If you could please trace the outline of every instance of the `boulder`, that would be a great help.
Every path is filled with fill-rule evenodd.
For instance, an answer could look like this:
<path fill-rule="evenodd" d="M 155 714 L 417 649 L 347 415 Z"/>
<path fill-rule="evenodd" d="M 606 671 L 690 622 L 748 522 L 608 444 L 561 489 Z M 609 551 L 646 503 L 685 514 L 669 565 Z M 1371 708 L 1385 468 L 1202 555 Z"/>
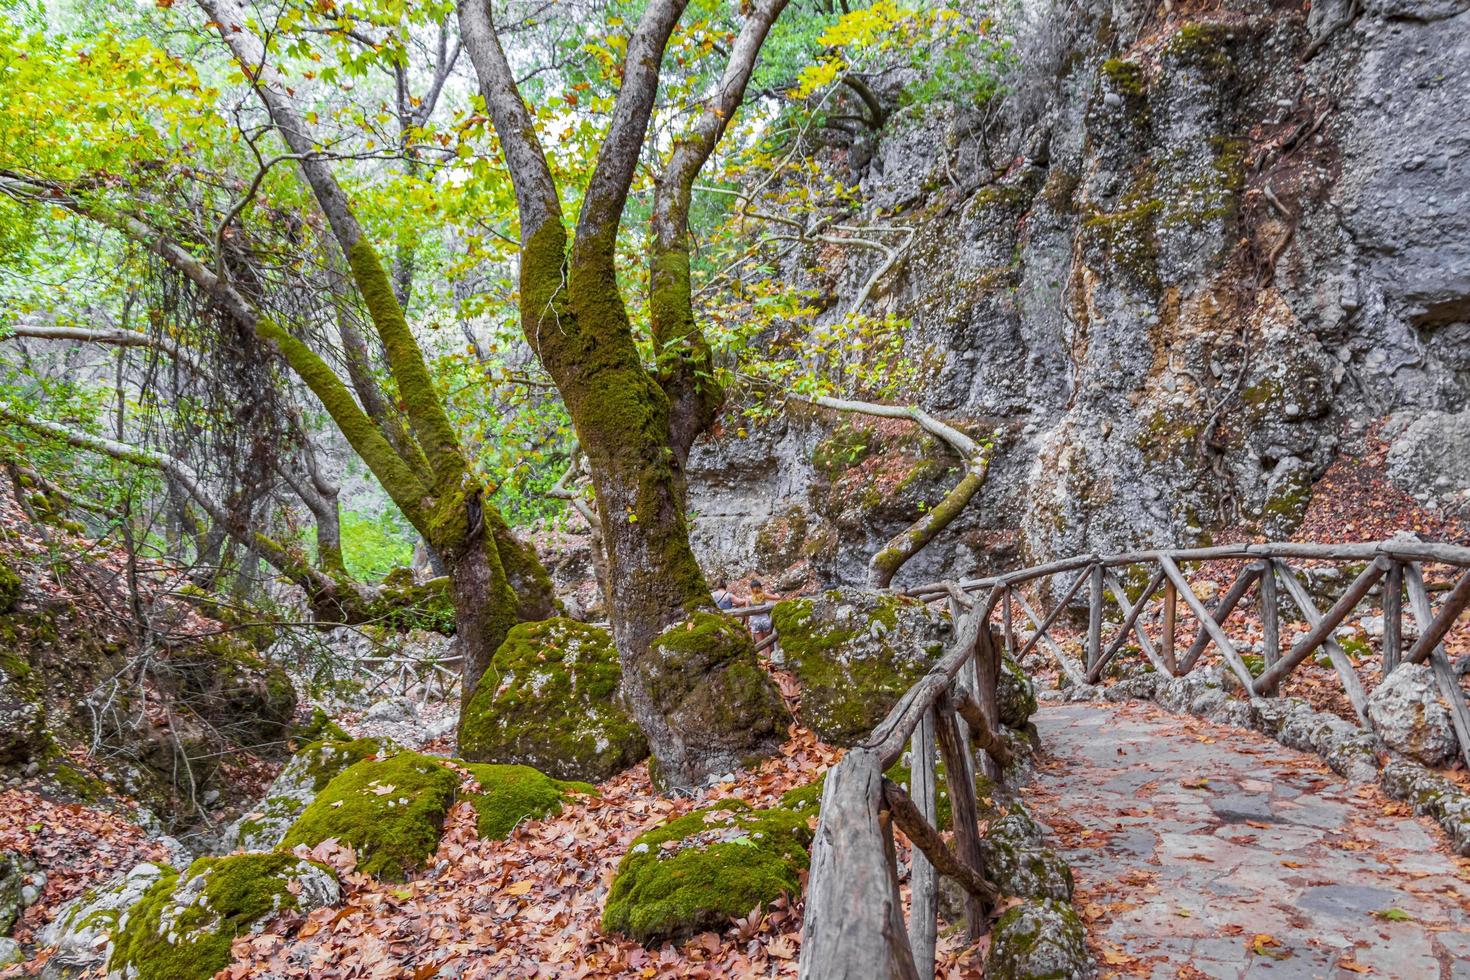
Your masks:
<path fill-rule="evenodd" d="M 443 825 L 462 778 L 435 758 L 412 752 L 402 752 L 383 760 L 369 759 L 355 763 L 331 779 L 288 830 L 281 845 L 289 849 L 301 843 L 312 848 L 326 839 L 335 838 L 357 850 L 360 871 L 384 878 L 401 879 L 424 865 L 437 848 Z"/>
<path fill-rule="evenodd" d="M 113 939 L 124 916 L 160 881 L 176 879 L 177 873 L 171 866 L 155 863 L 143 863 L 63 905 L 52 922 L 39 935 L 42 946 L 55 947 L 56 952 L 47 963 L 44 976 L 48 978 L 72 977 L 103 967 L 113 953 Z"/>
<path fill-rule="evenodd" d="M 206 980 L 231 962 L 231 944 L 238 935 L 258 932 L 276 915 L 289 909 L 302 914 L 338 902 L 341 892 L 335 874 L 326 866 L 285 853 L 239 855 L 195 860 L 181 875 L 169 870 L 159 876 L 134 905 L 121 913 L 111 934 L 112 949 L 107 962 L 109 975 L 118 974 L 132 980 Z"/>
<path fill-rule="evenodd" d="M 460 755 L 471 761 L 527 765 L 558 779 L 601 782 L 642 761 L 648 754 L 648 742 L 622 703 L 620 659 L 607 630 L 561 617 L 514 626 L 497 651 L 460 720 Z"/>
<path fill-rule="evenodd" d="M 0 937 L 0 968 L 24 962 L 25 957 L 18 942 L 7 937 Z"/>
<path fill-rule="evenodd" d="M 1070 866 L 1045 844 L 1041 828 L 1023 809 L 1017 808 L 1002 817 L 991 821 L 981 842 L 986 873 L 1005 896 L 1029 899 L 1055 899 L 1062 902 L 1070 902 L 1073 895 L 1074 881 Z"/>
<path fill-rule="evenodd" d="M 1447 705 L 1427 664 L 1402 664 L 1384 679 L 1368 698 L 1367 714 L 1375 732 L 1391 749 L 1428 766 L 1443 766 L 1455 757 L 1458 744 Z"/>
<path fill-rule="evenodd" d="M 326 740 L 309 743 L 296 753 L 277 776 L 262 799 L 226 829 L 221 837 L 218 849 L 222 853 L 237 849 L 249 851 L 270 850 L 280 844 L 287 831 L 307 807 L 335 776 L 359 762 L 395 754 L 399 748 L 386 739 L 363 738 L 354 740 Z"/>
<path fill-rule="evenodd" d="M 41 687 L 29 663 L 21 656 L 6 652 L 0 654 L 0 765 L 24 765 L 42 754 L 50 742 L 44 728 L 46 714 Z"/>
<path fill-rule="evenodd" d="M 1036 980 L 1040 978 L 1057 978 L 1061 980 L 1086 980 L 1096 975 L 1096 968 L 1086 948 L 1084 927 L 1074 908 L 1068 903 L 1050 898 L 1032 898 L 1008 909 L 992 927 L 991 942 L 986 959 L 985 976 L 990 980 Z"/>
<path fill-rule="evenodd" d="M 691 935 L 703 930 L 724 930 L 732 917 L 744 916 L 784 895 L 799 895 L 812 837 L 807 816 L 783 809 L 754 810 L 740 800 L 725 800 L 643 833 L 635 839 L 619 865 L 606 901 L 602 922 L 605 931 L 619 932 L 645 943 Z"/>
<path fill-rule="evenodd" d="M 786 660 L 802 684 L 801 719 L 825 741 L 848 746 L 869 733 L 942 652 L 950 629 L 946 621 L 921 602 L 885 592 L 835 588 L 815 597 L 782 601 L 773 612 L 773 620 Z"/>
<path fill-rule="evenodd" d="M 0 851 L 0 936 L 8 935 L 26 907 L 22 892 L 25 886 L 25 877 L 22 855 L 9 851 Z"/>
<path fill-rule="evenodd" d="M 1005 726 L 1016 729 L 1024 728 L 1038 708 L 1035 687 L 1027 673 L 1013 660 L 1002 656 L 1001 667 L 997 681 L 997 698 L 1000 720 Z"/>
<path fill-rule="evenodd" d="M 559 813 L 563 802 L 574 794 L 595 795 L 597 789 L 588 783 L 556 780 L 533 768 L 521 765 L 489 765 L 466 763 L 465 768 L 474 776 L 474 784 L 464 794 L 477 813 L 477 834 L 482 839 L 503 839 L 523 820 L 535 819 Z"/>

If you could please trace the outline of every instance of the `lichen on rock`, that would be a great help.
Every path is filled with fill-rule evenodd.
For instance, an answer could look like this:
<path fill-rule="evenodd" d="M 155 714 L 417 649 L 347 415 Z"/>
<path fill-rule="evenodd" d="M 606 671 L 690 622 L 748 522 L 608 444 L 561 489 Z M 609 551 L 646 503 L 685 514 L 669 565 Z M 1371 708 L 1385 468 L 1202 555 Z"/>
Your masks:
<path fill-rule="evenodd" d="M 1096 975 L 1096 967 L 1086 949 L 1084 927 L 1074 908 L 1068 903 L 1049 898 L 1029 899 L 1008 909 L 992 927 L 991 942 L 986 961 L 985 976 L 991 980 L 1086 980 Z"/>
<path fill-rule="evenodd" d="M 812 837 L 807 816 L 782 809 L 754 810 L 740 800 L 725 800 L 643 833 L 635 839 L 619 865 L 604 908 L 603 929 L 623 933 L 641 942 L 678 938 L 708 929 L 723 930 L 732 917 L 741 916 L 786 894 L 798 895 Z"/>
<path fill-rule="evenodd" d="M 818 596 L 780 602 L 772 615 L 785 657 L 802 685 L 801 719 L 825 741 L 847 746 L 868 733 L 942 651 L 948 632 L 948 624 L 923 603 L 888 593 L 859 590 L 831 590 Z"/>
<path fill-rule="evenodd" d="M 1367 713 L 1375 733 L 1392 749 L 1428 766 L 1442 766 L 1457 756 L 1458 742 L 1448 707 L 1429 665 L 1403 663 L 1384 679 L 1368 698 Z"/>
<path fill-rule="evenodd" d="M 260 930 L 270 918 L 285 910 L 307 911 L 335 903 L 341 896 L 335 873 L 324 866 L 283 852 L 198 859 L 181 875 L 166 869 L 131 908 L 120 912 L 111 936 L 113 948 L 107 962 L 109 971 L 136 980 L 204 980 L 230 964 L 230 946 L 236 936 Z"/>
<path fill-rule="evenodd" d="M 1024 670 L 1013 660 L 1002 656 L 996 687 L 997 702 L 1001 723 L 1007 727 L 1015 729 L 1023 729 L 1038 709 L 1034 684 Z"/>
<path fill-rule="evenodd" d="M 636 764 L 648 755 L 647 741 L 621 702 L 619 657 L 607 630 L 561 617 L 518 625 L 510 630 L 462 714 L 460 724 L 460 754 L 470 761 L 528 765 L 558 779 L 603 781 Z"/>
<path fill-rule="evenodd" d="M 25 763 L 43 753 L 50 741 L 45 729 L 46 711 L 42 690 L 31 666 L 25 658 L 10 652 L 0 652 L 0 765 Z"/>
<path fill-rule="evenodd" d="M 177 880 L 177 870 L 165 864 L 145 862 L 95 888 L 89 890 L 61 907 L 52 921 L 40 934 L 40 943 L 56 950 L 48 962 L 48 971 L 61 976 L 75 976 L 103 967 L 112 955 L 113 943 L 120 920 L 161 880 Z"/>
<path fill-rule="evenodd" d="M 383 760 L 366 760 L 352 765 L 331 780 L 289 829 L 281 845 L 288 848 L 301 844 L 312 847 L 332 837 L 357 849 L 360 870 L 382 878 L 401 879 L 423 866 L 436 849 L 446 815 L 454 801 L 461 778 L 434 758 L 411 752 L 403 752 Z"/>
<path fill-rule="evenodd" d="M 466 763 L 465 767 L 473 776 L 479 788 L 463 794 L 477 813 L 477 834 L 482 839 L 500 839 L 506 837 L 520 822 L 559 813 L 564 801 L 573 794 L 596 795 L 596 788 L 588 783 L 558 780 L 526 765 L 499 765 Z"/>

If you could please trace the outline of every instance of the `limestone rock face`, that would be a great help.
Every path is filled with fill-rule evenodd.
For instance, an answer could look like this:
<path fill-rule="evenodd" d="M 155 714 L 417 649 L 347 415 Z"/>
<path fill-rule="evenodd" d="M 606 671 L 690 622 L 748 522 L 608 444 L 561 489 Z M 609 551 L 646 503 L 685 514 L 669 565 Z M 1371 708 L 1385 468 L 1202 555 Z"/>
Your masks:
<path fill-rule="evenodd" d="M 942 653 L 950 631 L 946 620 L 923 603 L 883 592 L 846 589 L 830 590 L 815 597 L 781 602 L 772 613 L 786 665 L 802 684 L 801 720 L 827 742 L 846 746 L 867 735 L 882 720 L 895 702 Z"/>
<path fill-rule="evenodd" d="M 1375 733 L 1392 749 L 1414 760 L 1430 766 L 1444 765 L 1456 756 L 1458 744 L 1449 711 L 1429 666 L 1424 664 L 1401 664 L 1369 695 L 1367 712 Z"/>
<path fill-rule="evenodd" d="M 25 883 L 21 856 L 14 852 L 0 850 L 0 936 L 8 935 L 24 910 L 23 891 Z"/>
<path fill-rule="evenodd" d="M 460 722 L 460 754 L 470 761 L 528 765 L 556 778 L 600 782 L 638 763 L 648 755 L 647 741 L 621 702 L 619 657 L 608 630 L 563 618 L 514 626 L 495 655 Z"/>
<path fill-rule="evenodd" d="M 48 740 L 44 728 L 46 712 L 41 693 L 29 664 L 21 657 L 9 652 L 0 654 L 0 764 L 25 764 L 45 748 Z"/>

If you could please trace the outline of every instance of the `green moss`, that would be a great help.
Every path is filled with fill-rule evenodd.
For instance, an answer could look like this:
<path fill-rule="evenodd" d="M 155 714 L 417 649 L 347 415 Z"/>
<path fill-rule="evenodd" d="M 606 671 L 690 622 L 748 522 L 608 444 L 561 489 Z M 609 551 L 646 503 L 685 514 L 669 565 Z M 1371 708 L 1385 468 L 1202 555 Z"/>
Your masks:
<path fill-rule="evenodd" d="M 563 617 L 512 627 L 460 717 L 460 751 L 468 760 L 526 764 L 558 778 L 604 781 L 647 757 L 647 743 L 635 722 L 622 706 L 620 659 L 608 631 Z"/>
<path fill-rule="evenodd" d="M 1231 59 L 1227 47 L 1231 32 L 1228 26 L 1217 24 L 1193 23 L 1184 25 L 1166 44 L 1164 50 L 1166 57 L 1178 63 L 1197 67 L 1212 71 L 1223 71 L 1231 68 Z"/>
<path fill-rule="evenodd" d="M 111 795 L 111 791 L 107 784 L 96 777 L 65 762 L 60 762 L 51 775 L 56 784 L 77 802 L 92 804 L 108 799 Z"/>
<path fill-rule="evenodd" d="M 281 846 L 289 849 L 300 843 L 311 847 L 332 837 L 357 849 L 360 870 L 379 877 L 401 879 L 424 864 L 436 849 L 445 817 L 454 800 L 460 778 L 431 757 L 405 751 L 385 760 L 358 762 L 333 778 L 290 828 Z"/>
<path fill-rule="evenodd" d="M 588 783 L 556 780 L 531 767 L 522 765 L 492 765 L 465 763 L 466 767 L 474 776 L 481 790 L 465 795 L 477 813 L 477 833 L 481 839 L 503 839 L 523 820 L 535 819 L 559 813 L 563 802 L 571 794 L 596 795 L 596 788 Z"/>
<path fill-rule="evenodd" d="M 308 759 L 307 773 L 314 791 L 319 793 L 338 775 L 348 768 L 360 762 L 377 759 L 385 751 L 386 740 L 365 737 L 346 741 L 322 740 L 304 746 L 297 755 Z"/>
<path fill-rule="evenodd" d="M 1076 911 L 1070 903 L 1049 899 L 1031 899 L 1007 909 L 992 927 L 991 942 L 986 961 L 985 975 L 1000 980 L 1066 980 L 1092 974 L 1091 959 L 1086 949 L 1084 928 Z"/>
<path fill-rule="evenodd" d="M 813 451 L 812 462 L 817 472 L 829 480 L 834 480 L 847 470 L 861 462 L 875 451 L 877 439 L 872 430 L 843 422 L 836 427 L 830 435 L 818 442 Z"/>
<path fill-rule="evenodd" d="M 402 632 L 419 629 L 451 635 L 455 632 L 455 612 L 448 578 L 440 577 L 421 583 L 416 582 L 408 569 L 394 571 L 409 571 L 408 577 L 389 575 L 364 608 L 364 617 L 370 622 L 385 629 Z"/>
<path fill-rule="evenodd" d="M 0 559 L 0 614 L 7 613 L 14 609 L 20 597 L 22 589 L 22 584 L 19 574 L 6 562 Z"/>
<path fill-rule="evenodd" d="M 667 715 L 682 707 L 711 712 L 709 716 L 718 730 L 728 730 L 743 717 L 766 724 L 769 732 L 784 715 L 784 706 L 755 661 L 750 633 L 742 621 L 716 613 L 696 611 L 683 621 L 661 632 L 651 645 L 656 670 L 645 674 L 645 687 L 658 711 Z M 720 690 L 694 689 L 691 681 L 710 677 L 719 671 L 731 675 L 727 699 Z M 692 695 L 706 703 L 699 707 L 687 704 Z"/>
<path fill-rule="evenodd" d="M 728 800 L 687 815 L 637 837 L 619 865 L 603 911 L 603 928 L 646 942 L 683 936 L 707 929 L 724 930 L 732 917 L 742 916 L 784 894 L 798 895 L 811 837 L 807 816 L 784 810 L 753 810 L 739 800 Z"/>
<path fill-rule="evenodd" d="M 1142 67 L 1137 62 L 1114 57 L 1103 62 L 1101 69 L 1110 89 L 1117 94 L 1127 96 L 1143 96 L 1145 89 L 1145 79 Z"/>
<path fill-rule="evenodd" d="M 172 872 L 159 879 L 129 912 L 124 927 L 113 935 L 114 948 L 108 962 L 109 971 L 125 972 L 136 980 L 204 980 L 229 965 L 232 940 L 268 916 L 298 906 L 289 884 L 302 861 L 291 854 L 273 853 L 198 859 L 181 875 Z M 202 895 L 193 895 L 190 882 L 203 876 Z"/>
<path fill-rule="evenodd" d="M 1157 224 L 1164 207 L 1163 201 L 1156 195 L 1153 170 L 1146 166 L 1138 172 L 1113 209 L 1093 208 L 1083 222 L 1084 237 L 1089 244 L 1103 252 L 1116 266 L 1130 275 L 1139 284 L 1151 289 L 1159 288 Z"/>
<path fill-rule="evenodd" d="M 295 743 L 301 745 L 324 741 L 347 742 L 352 740 L 352 736 L 332 719 L 321 707 L 314 707 L 310 719 L 299 724 L 292 730 L 290 738 Z"/>

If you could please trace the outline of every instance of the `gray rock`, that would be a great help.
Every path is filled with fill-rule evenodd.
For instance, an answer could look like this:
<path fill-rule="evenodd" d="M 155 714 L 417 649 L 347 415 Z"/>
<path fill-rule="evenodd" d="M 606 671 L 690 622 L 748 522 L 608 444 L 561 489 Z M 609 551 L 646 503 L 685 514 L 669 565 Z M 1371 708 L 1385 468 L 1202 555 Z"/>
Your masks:
<path fill-rule="evenodd" d="M 26 906 L 32 903 L 24 902 L 23 893 L 25 886 L 25 868 L 22 856 L 17 853 L 9 851 L 0 851 L 0 935 L 8 935 Z"/>
<path fill-rule="evenodd" d="M 1084 926 L 1071 904 L 1048 898 L 1028 900 L 1007 910 L 993 926 L 984 975 L 993 980 L 1031 980 L 1044 977 L 1065 978 L 1069 980 L 1089 980 L 1096 975 L 1096 966 L 1086 947 Z"/>
<path fill-rule="evenodd" d="M 46 965 L 42 976 L 51 980 L 73 977 L 104 966 L 112 951 L 112 943 L 108 937 L 125 921 L 125 915 L 157 881 L 174 871 L 169 867 L 152 863 L 144 863 L 61 906 L 55 919 L 39 934 L 42 945 L 56 947 L 56 952 Z"/>
<path fill-rule="evenodd" d="M 0 937 L 0 967 L 17 964 L 24 962 L 25 958 L 18 942 L 8 937 Z"/>
<path fill-rule="evenodd" d="M 1018 664 L 1002 656 L 1000 671 L 996 687 L 997 701 L 1001 723 L 1012 728 L 1023 728 L 1038 708 L 1035 685 Z"/>
<path fill-rule="evenodd" d="M 411 720 L 416 713 L 416 707 L 412 701 L 405 697 L 392 697 L 377 702 L 368 708 L 364 715 L 364 720 L 375 721 L 404 722 Z"/>
<path fill-rule="evenodd" d="M 1387 474 L 1396 485 L 1417 498 L 1435 500 L 1456 509 L 1470 504 L 1470 407 L 1456 414 L 1439 411 L 1429 411 L 1410 419 L 1390 445 L 1386 461 Z"/>
<path fill-rule="evenodd" d="M 1404 663 L 1393 671 L 1368 697 L 1367 713 L 1375 731 L 1391 749 L 1425 765 L 1436 766 L 1445 764 L 1455 757 L 1458 745 L 1449 710 L 1428 665 Z"/>

